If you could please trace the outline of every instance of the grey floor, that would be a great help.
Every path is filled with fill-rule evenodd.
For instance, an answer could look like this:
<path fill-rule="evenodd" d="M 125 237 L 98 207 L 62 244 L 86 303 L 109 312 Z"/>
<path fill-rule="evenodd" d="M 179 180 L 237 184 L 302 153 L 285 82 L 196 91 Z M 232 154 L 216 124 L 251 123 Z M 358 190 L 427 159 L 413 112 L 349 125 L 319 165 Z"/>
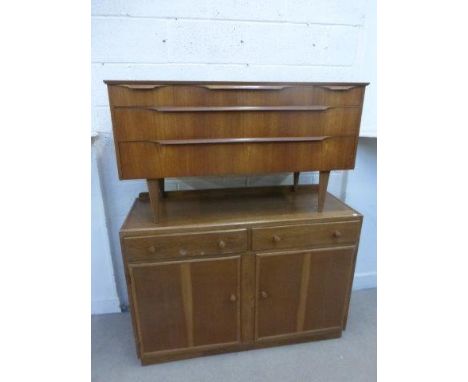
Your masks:
<path fill-rule="evenodd" d="M 92 382 L 109 382 L 132 381 L 138 382 L 181 381 L 225 382 L 238 381 L 279 381 L 283 382 L 314 381 L 334 382 L 338 381 L 355 382 L 376 381 L 376 288 L 353 292 L 347 328 L 340 339 L 322 341 L 257 350 L 210 356 L 141 367 L 135 352 L 130 317 L 128 313 L 92 316 Z"/>

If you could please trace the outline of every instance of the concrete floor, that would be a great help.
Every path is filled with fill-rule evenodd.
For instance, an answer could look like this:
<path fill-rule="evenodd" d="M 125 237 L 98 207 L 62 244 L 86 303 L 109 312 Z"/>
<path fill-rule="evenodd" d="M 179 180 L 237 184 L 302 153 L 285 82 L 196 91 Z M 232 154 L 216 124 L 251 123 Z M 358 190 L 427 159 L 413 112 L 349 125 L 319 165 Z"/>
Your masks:
<path fill-rule="evenodd" d="M 333 382 L 337 381 L 356 382 L 376 381 L 376 288 L 353 292 L 347 328 L 340 339 L 329 340 L 257 350 L 203 357 L 142 367 L 136 357 L 129 313 L 92 316 L 92 382 L 111 382 L 130 381 L 134 382 L 185 381 L 215 382 L 248 381 L 279 381 L 283 382 L 314 381 Z"/>

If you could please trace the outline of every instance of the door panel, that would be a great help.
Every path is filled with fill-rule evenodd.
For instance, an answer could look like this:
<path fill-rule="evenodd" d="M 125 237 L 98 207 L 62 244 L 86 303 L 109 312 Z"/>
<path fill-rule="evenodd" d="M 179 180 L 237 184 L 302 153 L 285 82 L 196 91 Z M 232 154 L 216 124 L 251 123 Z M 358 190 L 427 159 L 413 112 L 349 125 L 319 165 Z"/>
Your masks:
<path fill-rule="evenodd" d="M 191 273 L 193 302 L 194 342 L 195 346 L 219 343 L 226 343 L 239 341 L 240 299 L 239 280 L 240 264 L 239 257 L 234 258 L 218 260 L 207 262 L 195 262 L 191 264 Z"/>
<path fill-rule="evenodd" d="M 240 256 L 224 258 L 187 261 L 179 261 L 159 263 L 130 264 L 130 271 L 133 302 L 142 354 L 203 346 L 238 342 L 240 337 L 240 291 L 239 286 Z"/>
<path fill-rule="evenodd" d="M 351 249 L 334 249 L 333 253 L 321 251 L 311 254 L 311 259 L 310 274 L 306 304 L 307 308 L 304 321 L 304 330 L 312 330 L 322 328 L 342 326 L 343 314 L 349 285 L 353 270 L 354 247 Z"/>
<path fill-rule="evenodd" d="M 301 279 L 302 258 L 304 254 L 272 255 L 257 255 L 257 313 L 256 337 L 262 337 L 271 336 L 294 332 L 296 328 L 296 321 L 294 313 L 297 309 L 299 302 L 299 291 Z"/>
<path fill-rule="evenodd" d="M 260 339 L 312 331 L 322 329 L 342 327 L 344 309 L 350 281 L 355 250 L 354 245 L 349 247 L 331 248 L 298 252 L 257 254 L 257 289 L 256 338 Z"/>
<path fill-rule="evenodd" d="M 141 344 L 141 353 L 187 347 L 187 335 L 182 296 L 182 286 L 180 280 L 180 264 L 156 264 L 131 267 L 133 301 Z"/>

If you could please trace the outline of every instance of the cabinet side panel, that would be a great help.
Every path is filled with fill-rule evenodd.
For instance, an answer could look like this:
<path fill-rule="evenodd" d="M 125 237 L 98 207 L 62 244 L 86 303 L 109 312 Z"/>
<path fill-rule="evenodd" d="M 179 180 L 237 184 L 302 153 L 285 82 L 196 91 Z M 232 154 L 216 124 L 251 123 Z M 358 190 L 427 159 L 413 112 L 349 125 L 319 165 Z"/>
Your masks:
<path fill-rule="evenodd" d="M 115 110 L 113 106 L 114 102 L 112 89 L 113 88 L 108 86 L 108 91 L 109 103 L 112 125 L 113 136 L 114 146 L 116 158 L 117 167 L 119 178 L 121 181 L 123 179 L 122 174 L 120 160 L 119 144 L 118 133 L 116 122 Z"/>

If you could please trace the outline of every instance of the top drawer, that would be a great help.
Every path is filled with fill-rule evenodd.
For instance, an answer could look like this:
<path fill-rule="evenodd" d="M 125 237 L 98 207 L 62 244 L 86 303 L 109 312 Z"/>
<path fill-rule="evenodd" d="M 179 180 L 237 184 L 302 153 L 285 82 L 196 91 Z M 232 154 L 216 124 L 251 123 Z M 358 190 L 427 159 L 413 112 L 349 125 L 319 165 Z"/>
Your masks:
<path fill-rule="evenodd" d="M 129 260 L 145 260 L 153 258 L 171 258 L 191 256 L 204 256 L 222 254 L 228 254 L 242 252 L 247 250 L 247 231 L 244 229 L 237 229 L 233 230 L 204 232 L 181 234 L 171 234 L 151 236 L 129 237 L 123 239 L 123 245 L 125 249 L 125 253 Z"/>
<path fill-rule="evenodd" d="M 110 102 L 111 106 L 285 106 L 308 105 L 343 106 L 361 106 L 364 90 L 364 85 L 329 85 L 325 84 L 315 85 L 257 85 L 207 84 L 185 85 L 139 84 L 108 85 Z"/>
<path fill-rule="evenodd" d="M 360 221 L 352 221 L 350 222 L 344 222 L 322 223 L 302 225 L 282 226 L 263 228 L 256 228 L 252 230 L 252 250 L 272 250 L 279 249 L 298 248 L 312 246 L 342 244 L 353 244 L 357 242 L 360 230 Z"/>

